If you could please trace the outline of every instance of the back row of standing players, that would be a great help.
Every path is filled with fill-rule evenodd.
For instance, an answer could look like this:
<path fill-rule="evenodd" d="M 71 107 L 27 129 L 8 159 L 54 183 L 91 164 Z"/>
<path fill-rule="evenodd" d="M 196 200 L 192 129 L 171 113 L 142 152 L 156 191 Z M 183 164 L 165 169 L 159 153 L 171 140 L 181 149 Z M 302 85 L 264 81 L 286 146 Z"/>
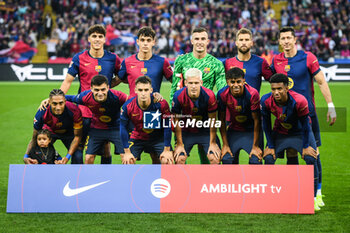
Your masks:
<path fill-rule="evenodd" d="M 89 101 L 94 99 L 94 93 L 86 94 L 91 86 L 91 80 L 94 75 L 101 74 L 107 77 L 108 83 L 111 88 L 122 82 L 128 83 L 130 90 L 129 102 L 135 95 L 135 79 L 146 74 L 151 79 L 153 92 L 159 92 L 163 76 L 172 82 L 170 97 L 170 102 L 174 104 L 173 95 L 184 100 L 184 93 L 180 97 L 174 93 L 182 88 L 184 75 L 190 68 L 198 68 L 202 74 L 202 90 L 213 90 L 215 85 L 218 91 L 226 86 L 225 72 L 236 66 L 243 70 L 245 81 L 248 85 L 244 85 L 244 90 L 253 88 L 259 93 L 262 79 L 269 80 L 273 73 L 281 73 L 286 75 L 289 80 L 288 88 L 304 96 L 307 101 L 312 128 L 317 146 L 317 156 L 318 180 L 321 181 L 322 174 L 318 147 L 321 143 L 317 117 L 315 109 L 313 79 L 317 82 L 329 108 L 327 115 L 332 125 L 336 119 L 335 110 L 328 85 L 320 68 L 317 59 L 312 53 L 295 50 L 296 38 L 293 28 L 288 27 L 280 29 L 279 42 L 284 52 L 274 57 L 271 67 L 262 57 L 251 54 L 250 50 L 253 45 L 253 39 L 250 30 L 243 28 L 238 31 L 236 37 L 236 45 L 238 49 L 238 55 L 225 61 L 224 63 L 207 53 L 207 46 L 209 42 L 208 33 L 205 28 L 196 28 L 191 35 L 191 42 L 193 46 L 193 52 L 178 57 L 175 62 L 174 72 L 166 59 L 152 53 L 152 49 L 155 44 L 155 33 L 151 28 L 145 27 L 140 29 L 137 36 L 137 43 L 139 47 L 139 52 L 121 62 L 118 56 L 103 49 L 105 41 L 105 29 L 100 25 L 94 25 L 89 30 L 90 49 L 82 52 L 74 56 L 66 78 L 60 88 L 66 94 L 75 77 L 79 76 L 80 86 L 79 93 L 85 93 L 75 97 L 76 102 L 84 94 L 87 106 L 79 105 L 81 112 L 86 135 L 90 128 L 99 129 L 107 126 L 100 126 L 95 122 L 91 122 L 92 116 L 91 111 L 93 107 L 89 106 Z M 82 150 L 77 143 L 82 135 L 79 117 L 76 117 L 70 138 L 62 138 L 68 150 L 67 156 L 61 162 L 66 163 L 72 156 L 72 163 L 83 163 L 83 157 Z M 29 154 L 34 144 L 37 132 L 48 124 L 39 119 L 52 118 L 52 103 L 47 110 L 38 112 L 34 123 L 33 138 L 25 154 Z M 92 163 L 97 153 L 104 154 L 101 158 L 101 163 L 110 163 L 111 159 L 108 144 L 104 144 L 104 152 L 99 152 L 98 148 L 93 148 L 87 152 L 85 162 Z M 224 159 L 226 154 L 233 155 L 227 158 L 233 163 L 238 163 L 238 152 L 229 150 L 227 141 L 223 140 L 222 154 Z M 298 163 L 295 149 L 287 149 L 287 163 L 292 164 Z M 89 134 L 88 145 L 102 142 L 104 134 L 97 133 L 97 138 Z M 208 163 L 207 152 L 199 145 L 201 163 Z M 101 114 L 98 122 L 107 123 L 110 119 L 104 119 L 106 108 L 98 107 Z M 214 156 L 208 157 L 211 161 L 217 162 L 217 148 L 212 145 L 211 150 Z M 124 101 L 125 96 L 110 89 L 109 94 Z M 235 100 L 236 112 L 242 111 L 242 107 L 239 102 L 244 100 Z M 288 112 L 282 107 L 281 120 L 287 120 Z M 198 101 L 192 101 L 193 109 L 197 109 L 202 103 Z M 59 131 L 51 130 L 54 140 L 59 136 Z M 261 154 L 256 147 L 252 147 L 256 156 Z M 175 155 L 187 155 L 186 150 L 180 154 L 175 148 Z M 233 114 L 226 110 L 226 121 Z M 269 142 L 268 136 L 268 149 L 274 149 L 274 145 Z M 65 107 L 74 108 L 68 101 Z M 55 127 L 60 128 L 60 123 L 57 119 Z M 70 110 L 70 115 L 74 115 L 75 110 Z M 219 109 L 222 108 L 219 95 Z M 152 156 L 153 161 L 157 161 L 156 156 Z M 252 119 L 258 118 L 253 113 Z M 177 156 L 176 159 L 182 158 L 185 156 Z M 68 97 L 73 101 L 74 97 Z M 226 104 L 232 104 L 228 100 Z M 284 124 L 287 128 L 291 126 Z M 258 145 L 256 140 L 254 146 Z M 151 155 L 156 153 L 150 151 Z"/>

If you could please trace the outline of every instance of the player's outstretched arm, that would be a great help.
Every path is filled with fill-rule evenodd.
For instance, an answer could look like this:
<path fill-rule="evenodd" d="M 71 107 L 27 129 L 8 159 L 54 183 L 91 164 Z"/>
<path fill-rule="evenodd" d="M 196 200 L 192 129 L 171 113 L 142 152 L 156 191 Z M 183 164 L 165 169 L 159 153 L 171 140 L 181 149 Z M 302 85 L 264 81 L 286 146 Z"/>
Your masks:
<path fill-rule="evenodd" d="M 336 114 L 335 107 L 332 101 L 331 91 L 330 90 L 328 84 L 325 79 L 324 73 L 321 71 L 314 76 L 314 77 L 320 88 L 321 92 L 325 99 L 328 105 L 327 120 L 328 123 L 329 121 L 331 126 L 332 125 L 335 123 L 336 119 Z"/>
<path fill-rule="evenodd" d="M 62 83 L 60 89 L 66 94 L 70 88 L 71 85 L 74 80 L 74 77 L 68 73 L 67 74 L 65 79 Z"/>

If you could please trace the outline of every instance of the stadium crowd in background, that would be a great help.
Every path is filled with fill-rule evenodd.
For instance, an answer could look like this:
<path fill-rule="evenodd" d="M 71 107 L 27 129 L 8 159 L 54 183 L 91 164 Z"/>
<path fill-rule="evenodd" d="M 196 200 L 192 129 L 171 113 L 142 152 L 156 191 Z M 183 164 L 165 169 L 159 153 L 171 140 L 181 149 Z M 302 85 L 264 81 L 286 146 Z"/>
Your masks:
<path fill-rule="evenodd" d="M 50 0 L 53 11 L 56 15 L 56 21 L 49 15 L 43 14 L 45 5 L 44 1 L 22 1 L 5 2 L 14 10 L 0 11 L 0 32 L 1 42 L 0 49 L 11 48 L 15 42 L 21 39 L 30 46 L 36 47 L 40 35 L 44 35 L 51 42 L 49 56 L 71 57 L 78 51 L 88 48 L 87 37 L 87 30 L 90 25 L 100 23 L 105 25 L 107 29 L 107 48 L 124 58 L 136 52 L 136 31 L 143 26 L 150 26 L 156 30 L 158 40 L 155 52 L 171 58 L 192 50 L 189 40 L 191 30 L 196 27 L 205 25 L 210 33 L 208 52 L 216 57 L 229 57 L 236 53 L 236 47 L 234 43 L 236 31 L 243 27 L 249 28 L 253 31 L 254 43 L 253 52 L 259 55 L 272 56 L 268 53 L 278 53 L 278 41 L 277 34 L 279 26 L 294 26 L 300 39 L 296 45 L 300 48 L 311 51 L 322 60 L 326 61 L 331 57 L 350 58 L 350 41 L 350 2 L 345 0 L 339 1 L 305 1 L 297 0 L 289 1 L 287 8 L 282 8 L 280 25 L 276 17 L 276 12 L 270 8 L 268 1 L 255 0 L 247 2 L 220 0 L 210 0 L 200 1 L 196 0 L 150 1 L 137 0 L 127 1 L 123 0 L 113 1 L 109 0 L 71 1 Z M 15 59 L 2 59 L 2 62 L 16 62 Z"/>

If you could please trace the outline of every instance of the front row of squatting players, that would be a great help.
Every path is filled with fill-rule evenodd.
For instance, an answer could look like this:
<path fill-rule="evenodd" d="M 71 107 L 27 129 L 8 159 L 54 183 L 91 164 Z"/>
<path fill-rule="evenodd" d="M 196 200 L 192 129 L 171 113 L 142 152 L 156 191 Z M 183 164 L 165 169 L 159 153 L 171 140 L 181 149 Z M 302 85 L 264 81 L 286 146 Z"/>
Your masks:
<path fill-rule="evenodd" d="M 24 160 L 28 164 L 49 163 L 66 164 L 72 157 L 72 163 L 81 163 L 83 156 L 83 151 L 80 143 L 82 135 L 82 114 L 76 104 L 88 107 L 93 115 L 86 145 L 85 164 L 93 164 L 95 157 L 108 141 L 114 144 L 116 154 L 121 154 L 122 164 L 134 164 L 136 160 L 140 160 L 142 151 L 151 152 L 158 154 L 160 164 L 185 164 L 193 145 L 201 145 L 204 149 L 211 164 L 237 164 L 240 150 L 245 150 L 249 155 L 249 164 L 262 164 L 262 159 L 267 164 L 274 164 L 283 150 L 294 150 L 294 154 L 300 153 L 307 164 L 314 164 L 317 157 L 315 139 L 312 133 L 307 99 L 293 90 L 288 90 L 288 77 L 283 74 L 275 74 L 270 78 L 271 92 L 262 96 L 261 100 L 257 91 L 245 82 L 245 72 L 236 66 L 226 72 L 226 78 L 227 86 L 218 91 L 217 97 L 211 89 L 203 87 L 202 72 L 196 68 L 189 69 L 185 74 L 184 87 L 174 93 L 171 109 L 163 98 L 156 98 L 151 85 L 151 79 L 146 76 L 140 76 L 135 83 L 135 96 L 129 99 L 125 93 L 109 88 L 107 78 L 102 75 L 95 75 L 91 82 L 91 89 L 76 95 L 66 95 L 59 89 L 51 90 L 49 97 L 49 107 L 43 110 L 38 110 L 35 116 L 33 137 L 28 146 Z M 68 150 L 67 154 L 63 159 L 58 155 L 52 145 L 57 139 L 61 140 Z M 175 131 L 175 147 L 172 152 L 171 143 L 172 131 Z M 217 136 L 218 127 L 221 133 L 222 147 Z M 267 141 L 265 150 L 263 146 L 263 130 Z M 158 124 L 152 128 L 145 128 L 147 123 Z M 275 124 L 271 127 L 271 115 L 275 116 Z M 149 114 L 148 123 L 145 118 L 145 114 Z"/>

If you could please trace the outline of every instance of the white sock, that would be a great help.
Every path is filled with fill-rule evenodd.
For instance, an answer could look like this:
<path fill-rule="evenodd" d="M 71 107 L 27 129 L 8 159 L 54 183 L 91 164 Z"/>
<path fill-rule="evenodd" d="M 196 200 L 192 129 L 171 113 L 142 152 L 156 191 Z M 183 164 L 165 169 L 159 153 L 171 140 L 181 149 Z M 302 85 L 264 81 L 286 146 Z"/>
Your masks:
<path fill-rule="evenodd" d="M 321 193 L 321 189 L 318 189 L 317 191 L 317 195 L 323 195 Z"/>
<path fill-rule="evenodd" d="M 314 201 L 316 201 L 316 197 L 314 197 Z"/>

